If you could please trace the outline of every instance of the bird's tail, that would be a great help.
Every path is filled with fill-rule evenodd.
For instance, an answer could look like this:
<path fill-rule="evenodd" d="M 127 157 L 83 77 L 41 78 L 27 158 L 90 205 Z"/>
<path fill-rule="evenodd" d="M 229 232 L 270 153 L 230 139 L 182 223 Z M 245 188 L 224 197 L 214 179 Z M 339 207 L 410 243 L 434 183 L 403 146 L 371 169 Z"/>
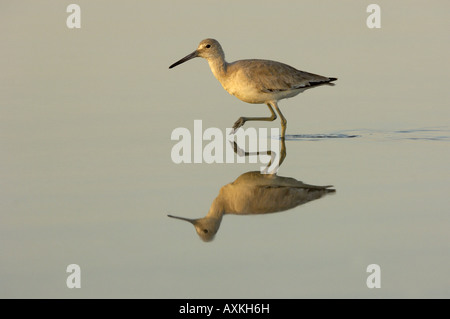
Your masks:
<path fill-rule="evenodd" d="M 319 86 L 324 85 L 334 86 L 336 84 L 332 83 L 330 83 L 337 80 L 337 78 L 330 77 L 328 78 L 324 77 L 322 80 L 314 81 L 310 81 L 309 83 L 309 87 Z"/>
<path fill-rule="evenodd" d="M 329 80 L 326 84 L 330 86 L 334 86 L 336 84 L 332 83 L 331 82 L 338 80 L 338 78 L 330 77 L 328 78 Z"/>

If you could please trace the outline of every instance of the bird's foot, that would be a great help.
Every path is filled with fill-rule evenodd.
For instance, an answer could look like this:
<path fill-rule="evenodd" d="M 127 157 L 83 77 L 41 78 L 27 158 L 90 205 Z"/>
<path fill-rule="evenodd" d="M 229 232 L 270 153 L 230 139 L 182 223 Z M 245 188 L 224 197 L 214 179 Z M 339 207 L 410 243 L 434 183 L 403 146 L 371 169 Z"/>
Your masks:
<path fill-rule="evenodd" d="M 230 132 L 233 134 L 241 127 L 245 124 L 246 121 L 244 117 L 240 117 L 234 124 L 232 128 L 234 129 Z"/>

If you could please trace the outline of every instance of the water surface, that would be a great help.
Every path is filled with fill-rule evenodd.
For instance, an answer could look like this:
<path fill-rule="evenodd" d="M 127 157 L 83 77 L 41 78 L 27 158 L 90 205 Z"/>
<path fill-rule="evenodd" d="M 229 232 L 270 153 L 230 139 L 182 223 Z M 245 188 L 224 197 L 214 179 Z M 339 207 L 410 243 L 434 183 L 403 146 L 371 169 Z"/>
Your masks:
<path fill-rule="evenodd" d="M 436 4 L 381 1 L 382 29 L 372 31 L 365 26 L 366 5 L 357 1 L 325 1 L 320 3 L 264 3 L 249 1 L 238 5 L 216 3 L 117 1 L 99 2 L 79 1 L 82 11 L 82 29 L 67 30 L 65 6 L 51 2 L 6 1 L 1 11 L 0 136 L 1 163 L 0 180 L 0 296 L 4 298 L 134 298 L 348 298 L 450 298 L 449 182 L 450 178 L 448 59 L 449 1 L 440 1 Z M 267 106 L 246 104 L 227 94 L 213 77 L 205 61 L 197 59 L 169 71 L 167 66 L 195 49 L 200 39 L 213 36 L 221 42 L 229 61 L 245 58 L 266 58 L 282 61 L 303 70 L 340 78 L 334 87 L 315 88 L 278 104 L 288 121 L 286 145 L 288 154 L 278 173 L 314 185 L 333 185 L 337 193 L 282 212 L 251 216 L 225 215 L 215 239 L 210 243 L 201 242 L 191 225 L 168 218 L 167 214 L 193 218 L 205 216 L 221 188 L 245 172 L 259 170 L 259 164 L 176 164 L 171 161 L 172 131 L 178 127 L 193 129 L 194 120 L 201 119 L 204 127 L 228 128 L 241 116 L 266 116 Z M 75 263 L 81 266 L 82 288 L 68 290 L 66 266 Z M 381 289 L 369 289 L 366 285 L 368 264 L 381 266 Z M 279 121 L 248 124 L 257 127 L 280 127 Z"/>

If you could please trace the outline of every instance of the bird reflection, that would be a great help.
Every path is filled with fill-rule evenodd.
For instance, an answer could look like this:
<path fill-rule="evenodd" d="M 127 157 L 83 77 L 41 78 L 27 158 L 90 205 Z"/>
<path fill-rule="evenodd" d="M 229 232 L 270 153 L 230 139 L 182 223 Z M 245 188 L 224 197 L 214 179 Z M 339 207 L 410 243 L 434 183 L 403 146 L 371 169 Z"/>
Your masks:
<path fill-rule="evenodd" d="M 226 214 L 249 215 L 254 214 L 264 214 L 285 211 L 319 198 L 336 191 L 329 186 L 323 186 L 309 185 L 290 177 L 285 177 L 279 176 L 275 173 L 271 174 L 263 174 L 258 171 L 250 171 L 241 175 L 233 182 L 222 187 L 218 195 L 213 202 L 206 216 L 202 218 L 193 219 L 168 215 L 170 217 L 186 221 L 194 225 L 198 235 L 202 240 L 207 242 L 213 240 L 220 226 L 223 216 Z"/>
<path fill-rule="evenodd" d="M 175 218 L 187 221 L 193 224 L 198 234 L 202 240 L 207 241 L 213 240 L 220 226 L 222 219 L 225 214 L 237 214 L 241 215 L 274 213 L 284 211 L 306 203 L 336 191 L 328 186 L 321 186 L 309 185 L 290 177 L 282 177 L 275 174 L 262 174 L 258 171 L 251 171 L 241 175 L 233 182 L 222 187 L 219 194 L 213 202 L 206 216 L 202 218 L 192 219 L 169 215 L 169 217 Z"/>

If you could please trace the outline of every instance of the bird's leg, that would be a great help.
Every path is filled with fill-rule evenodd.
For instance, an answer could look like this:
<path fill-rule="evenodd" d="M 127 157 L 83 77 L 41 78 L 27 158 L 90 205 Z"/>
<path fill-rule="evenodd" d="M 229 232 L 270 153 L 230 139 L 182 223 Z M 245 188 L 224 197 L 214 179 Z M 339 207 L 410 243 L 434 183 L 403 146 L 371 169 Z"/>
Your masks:
<path fill-rule="evenodd" d="M 272 102 L 272 105 L 276 110 L 279 116 L 280 116 L 282 129 L 281 136 L 282 139 L 284 139 L 285 135 L 286 128 L 287 124 L 287 120 L 286 119 L 281 112 L 276 102 Z"/>
<path fill-rule="evenodd" d="M 269 117 L 240 117 L 234 124 L 232 133 L 235 133 L 239 127 L 243 126 L 246 121 L 274 121 L 277 117 L 272 107 L 268 102 L 267 105 L 269 109 L 271 112 L 271 116 Z"/>
<path fill-rule="evenodd" d="M 256 155 L 258 156 L 262 154 L 263 155 L 267 155 L 271 156 L 271 159 L 264 170 L 262 171 L 264 174 L 268 173 L 269 168 L 271 167 L 273 162 L 276 157 L 276 150 L 259 151 L 251 153 L 243 150 L 239 147 L 235 141 L 233 141 L 233 148 L 235 153 L 239 156 L 247 156 Z M 285 139 L 284 137 L 280 138 L 281 142 L 280 156 L 278 160 L 278 162 L 276 166 L 275 171 L 280 167 L 284 160 L 286 156 L 286 150 Z"/>
<path fill-rule="evenodd" d="M 272 156 L 272 152 L 271 150 L 263 151 L 252 152 L 248 152 L 240 148 L 236 142 L 237 141 L 233 141 L 233 147 L 234 151 L 237 155 L 241 157 L 244 156 L 252 156 L 267 155 Z"/>

